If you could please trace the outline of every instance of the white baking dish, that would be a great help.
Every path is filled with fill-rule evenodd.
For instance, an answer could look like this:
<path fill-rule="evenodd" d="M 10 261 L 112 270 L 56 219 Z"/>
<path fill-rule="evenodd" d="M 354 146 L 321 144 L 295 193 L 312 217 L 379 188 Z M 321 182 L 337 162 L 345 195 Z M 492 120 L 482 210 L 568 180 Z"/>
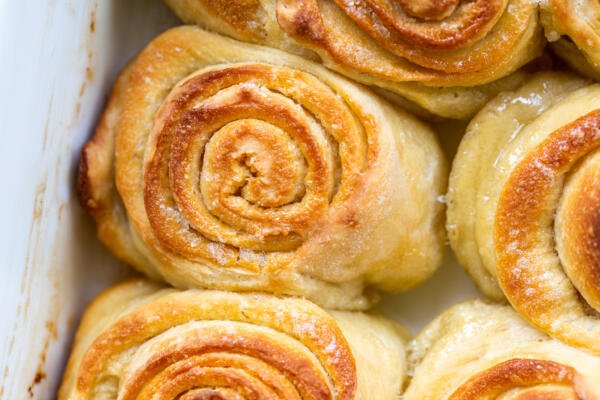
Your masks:
<path fill-rule="evenodd" d="M 0 282 L 0 399 L 54 399 L 73 334 L 84 306 L 100 289 L 130 273 L 109 255 L 96 240 L 92 221 L 79 210 L 73 184 L 80 147 L 91 133 L 116 74 L 129 58 L 154 36 L 177 22 L 159 0 L 47 1 L 0 2 L 0 131 L 3 140 L 0 149 L 0 176 L 4 190 L 0 200 L 0 256 L 2 271 Z M 387 314 L 406 324 L 414 333 L 443 309 L 459 301 L 477 296 L 474 288 L 449 254 L 442 269 L 425 285 L 407 294 L 385 298 L 382 307 Z"/>

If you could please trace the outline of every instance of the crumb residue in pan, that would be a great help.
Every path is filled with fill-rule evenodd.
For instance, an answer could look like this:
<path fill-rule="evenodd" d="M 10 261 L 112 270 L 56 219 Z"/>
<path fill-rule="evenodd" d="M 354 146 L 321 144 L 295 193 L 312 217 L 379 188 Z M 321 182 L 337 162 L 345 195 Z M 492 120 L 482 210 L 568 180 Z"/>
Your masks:
<path fill-rule="evenodd" d="M 94 71 L 92 67 L 93 55 L 94 57 L 93 48 L 93 40 L 95 32 L 96 26 L 96 18 L 97 2 L 94 2 L 90 15 L 89 32 L 86 39 L 85 44 L 87 55 L 87 65 L 85 69 L 85 77 L 80 87 L 79 92 L 79 98 L 76 103 L 73 121 L 77 120 L 81 110 L 81 100 L 87 88 L 89 82 L 93 81 L 94 75 Z"/>
<path fill-rule="evenodd" d="M 51 341 L 57 339 L 57 331 L 55 323 L 51 321 L 46 322 L 47 335 L 44 344 L 43 349 L 39 356 L 38 364 L 35 370 L 36 371 L 34 375 L 33 379 L 27 390 L 28 394 L 30 398 L 35 398 L 34 391 L 37 385 L 44 381 L 47 376 L 45 371 L 45 367 L 47 355 L 49 347 Z"/>
<path fill-rule="evenodd" d="M 96 13 L 97 2 L 94 2 L 94 6 L 93 6 L 91 14 L 90 23 L 89 27 L 90 33 L 94 33 L 95 31 Z"/>

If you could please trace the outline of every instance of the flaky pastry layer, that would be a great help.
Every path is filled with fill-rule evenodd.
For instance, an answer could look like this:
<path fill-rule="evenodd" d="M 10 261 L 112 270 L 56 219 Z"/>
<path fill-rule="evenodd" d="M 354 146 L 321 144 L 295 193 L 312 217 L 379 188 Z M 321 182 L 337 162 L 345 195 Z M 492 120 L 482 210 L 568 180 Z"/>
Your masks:
<path fill-rule="evenodd" d="M 333 308 L 365 308 L 373 301 L 372 293 L 363 293 L 366 287 L 395 291 L 409 289 L 429 277 L 441 261 L 443 239 L 442 204 L 437 200 L 445 185 L 445 162 L 432 131 L 414 118 L 384 102 L 363 87 L 350 82 L 309 61 L 276 50 L 242 43 L 189 26 L 171 29 L 151 42 L 120 76 L 95 135 L 83 148 L 78 183 L 80 201 L 97 222 L 99 237 L 115 255 L 152 277 L 161 278 L 179 288 L 199 287 L 239 291 L 256 290 L 303 296 Z"/>
<path fill-rule="evenodd" d="M 470 124 L 453 165 L 450 181 L 447 226 L 451 243 L 460 261 L 485 293 L 497 299 L 505 296 L 523 317 L 544 331 L 572 345 L 583 347 L 600 354 L 600 195 L 600 85 L 592 85 L 577 76 L 555 73 L 541 73 L 518 90 L 501 95 L 485 107 Z"/>
<path fill-rule="evenodd" d="M 445 312 L 428 325 L 409 345 L 411 381 L 403 398 L 407 400 L 475 400 L 492 399 L 515 400 L 551 399 L 559 400 L 597 399 L 600 394 L 600 359 L 549 337 L 526 323 L 508 306 L 486 304 L 480 301 L 472 301 L 455 306 Z"/>
<path fill-rule="evenodd" d="M 258 294 L 236 294 L 227 292 L 194 290 L 178 291 L 139 278 L 118 285 L 102 293 L 87 310 L 79 328 L 58 397 L 59 400 L 109 399 L 250 400 L 340 400 L 367 399 L 372 394 L 383 400 L 395 400 L 405 376 L 404 331 L 392 322 L 383 318 L 356 312 L 328 312 L 305 300 Z M 385 370 L 375 370 L 372 366 L 385 363 Z"/>

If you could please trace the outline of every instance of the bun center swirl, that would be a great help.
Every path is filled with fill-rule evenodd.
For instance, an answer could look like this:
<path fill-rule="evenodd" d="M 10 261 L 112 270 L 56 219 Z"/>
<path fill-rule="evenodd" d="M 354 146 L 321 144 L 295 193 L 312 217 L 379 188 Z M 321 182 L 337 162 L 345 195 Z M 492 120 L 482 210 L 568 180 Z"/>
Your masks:
<path fill-rule="evenodd" d="M 413 17 L 428 20 L 441 20 L 449 16 L 456 8 L 459 4 L 461 0 L 396 0 L 397 2 L 405 13 Z"/>
<path fill-rule="evenodd" d="M 507 50 L 513 47 L 518 41 L 522 32 L 529 23 L 535 13 L 533 4 L 527 0 L 517 0 L 508 5 L 508 0 L 421 0 L 417 1 L 399 0 L 335 0 L 336 4 L 366 33 L 381 46 L 394 55 L 404 58 L 419 66 L 433 70 L 448 73 L 464 73 L 478 71 L 508 56 Z"/>
<path fill-rule="evenodd" d="M 325 85 L 311 75 L 296 70 L 262 65 L 237 65 L 220 69 L 214 68 L 198 72 L 181 82 L 174 88 L 158 111 L 146 154 L 144 199 L 150 223 L 158 239 L 170 249 L 188 257 L 214 260 L 223 265 L 244 265 L 244 250 L 255 252 L 287 252 L 298 248 L 314 226 L 327 217 L 329 208 L 345 200 L 352 191 L 368 158 L 363 129 L 343 101 Z"/>

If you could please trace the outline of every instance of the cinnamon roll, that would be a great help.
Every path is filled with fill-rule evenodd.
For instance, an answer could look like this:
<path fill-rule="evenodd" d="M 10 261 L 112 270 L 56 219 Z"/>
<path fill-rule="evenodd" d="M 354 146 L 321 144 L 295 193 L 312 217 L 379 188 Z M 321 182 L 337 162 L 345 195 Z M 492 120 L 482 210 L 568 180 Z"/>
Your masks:
<path fill-rule="evenodd" d="M 442 205 L 437 199 L 444 189 L 445 162 L 431 129 L 358 86 L 315 64 L 280 51 L 239 42 L 189 26 L 172 29 L 151 42 L 121 75 L 95 134 L 82 151 L 78 183 L 80 202 L 97 221 L 99 238 L 119 257 L 152 277 L 162 278 L 179 288 L 199 287 L 229 290 L 259 290 L 307 297 L 324 306 L 336 308 L 366 308 L 374 297 L 362 290 L 367 286 L 393 291 L 408 289 L 430 276 L 441 261 L 443 240 Z"/>
<path fill-rule="evenodd" d="M 585 75 L 600 80 L 600 3 L 596 0 L 546 0 L 541 3 L 541 20 L 544 27 L 546 36 L 556 53 L 568 62 L 571 67 Z"/>
<path fill-rule="evenodd" d="M 325 65 L 358 81 L 391 91 L 435 114 L 452 118 L 466 118 L 475 113 L 487 100 L 501 91 L 515 88 L 523 79 L 522 74 L 510 75 L 520 67 L 540 54 L 543 44 L 537 2 L 530 0 L 479 0 L 473 1 L 451 0 L 438 1 L 376 0 L 164 0 L 184 20 L 242 40 L 278 47 L 302 55 L 322 58 Z"/>
<path fill-rule="evenodd" d="M 545 332 L 570 344 L 600 354 L 600 195 L 600 86 L 570 75 L 555 73 L 541 73 L 516 91 L 501 95 L 487 105 L 472 121 L 462 142 L 451 173 L 448 201 L 448 230 L 451 243 L 459 259 L 485 293 L 497 299 L 505 296 L 523 317 Z"/>
<path fill-rule="evenodd" d="M 264 294 L 237 294 L 228 292 L 195 290 L 180 291 L 163 287 L 145 280 L 137 279 L 120 284 L 101 294 L 86 311 L 76 336 L 73 348 L 58 396 L 58 400 L 93 399 L 113 400 L 150 399 L 220 399 L 225 400 L 262 399 L 285 400 L 316 399 L 345 400 L 375 398 L 383 400 L 395 400 L 399 392 L 405 375 L 404 331 L 394 323 L 384 318 L 356 312 L 326 311 L 305 300 L 293 298 L 281 298 Z M 383 369 L 373 367 L 385 364 Z"/>
<path fill-rule="evenodd" d="M 408 400 L 456 400 L 497 399 L 516 400 L 549 399 L 598 399 L 600 395 L 600 358 L 591 355 L 555 340 L 528 325 L 508 306 L 484 304 L 478 300 L 457 305 L 446 311 L 423 330 L 409 346 L 410 372 L 413 376 L 403 399 Z"/>

